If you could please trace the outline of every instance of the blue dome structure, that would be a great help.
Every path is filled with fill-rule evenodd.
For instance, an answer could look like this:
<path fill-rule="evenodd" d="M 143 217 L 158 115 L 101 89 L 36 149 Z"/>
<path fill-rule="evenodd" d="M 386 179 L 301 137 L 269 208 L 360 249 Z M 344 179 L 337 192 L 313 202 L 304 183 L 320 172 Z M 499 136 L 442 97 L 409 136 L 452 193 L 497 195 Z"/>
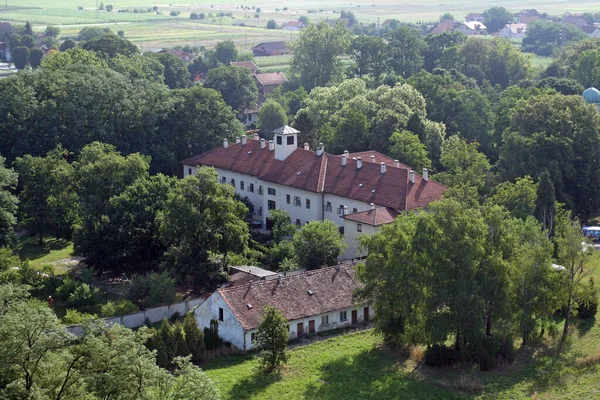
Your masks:
<path fill-rule="evenodd" d="M 585 101 L 589 104 L 593 104 L 598 105 L 600 104 L 600 90 L 597 89 L 593 87 L 590 87 L 583 92 L 583 97 Z"/>

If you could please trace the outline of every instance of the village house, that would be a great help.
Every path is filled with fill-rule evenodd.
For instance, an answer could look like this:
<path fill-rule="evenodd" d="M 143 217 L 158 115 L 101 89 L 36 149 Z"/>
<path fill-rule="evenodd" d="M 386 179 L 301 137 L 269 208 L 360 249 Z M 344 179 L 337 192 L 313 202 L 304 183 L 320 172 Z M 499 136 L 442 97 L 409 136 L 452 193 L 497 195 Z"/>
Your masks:
<path fill-rule="evenodd" d="M 208 327 L 212 319 L 217 320 L 219 325 L 219 336 L 237 348 L 246 351 L 254 349 L 257 329 L 262 321 L 264 309 L 268 306 L 272 306 L 279 310 L 288 322 L 289 339 L 315 334 L 324 331 L 369 322 L 373 316 L 373 309 L 367 304 L 357 303 L 354 299 L 354 291 L 360 287 L 353 266 L 335 266 L 294 274 L 281 274 L 242 284 L 220 288 L 195 310 L 195 317 L 200 328 Z"/>
<path fill-rule="evenodd" d="M 580 15 L 578 14 L 566 14 L 561 18 L 561 23 L 574 25 L 580 28 L 584 27 L 589 25 L 588 21 Z"/>
<path fill-rule="evenodd" d="M 174 55 L 179 58 L 187 65 L 191 64 L 193 62 L 194 56 L 182 50 L 165 50 L 167 51 L 163 51 Z"/>
<path fill-rule="evenodd" d="M 497 36 L 508 39 L 523 39 L 527 31 L 527 25 L 520 23 L 511 23 L 513 24 L 508 24 L 497 33 Z"/>
<path fill-rule="evenodd" d="M 469 36 L 478 35 L 487 35 L 487 27 L 483 23 L 475 21 L 467 21 L 469 22 L 460 23 L 456 26 L 454 30 Z"/>
<path fill-rule="evenodd" d="M 600 38 L 600 29 L 598 26 L 594 25 L 587 25 L 589 26 L 584 26 L 580 28 L 588 37 L 593 38 Z"/>
<path fill-rule="evenodd" d="M 259 93 L 265 96 L 277 87 L 289 82 L 285 75 L 281 72 L 273 72 L 271 73 L 260 73 L 254 74 L 259 89 Z"/>
<path fill-rule="evenodd" d="M 485 18 L 482 13 L 470 13 L 465 17 L 465 21 L 468 22 L 479 22 L 483 23 L 485 22 Z"/>
<path fill-rule="evenodd" d="M 231 66 L 240 67 L 248 69 L 254 74 L 258 73 L 258 68 L 254 62 L 252 61 L 233 61 L 228 64 Z"/>
<path fill-rule="evenodd" d="M 249 199 L 254 219 L 265 229 L 271 230 L 270 210 L 280 209 L 288 212 L 292 223 L 299 228 L 308 222 L 329 219 L 338 225 L 349 248 L 342 258 L 349 259 L 357 257 L 355 239 L 359 228 L 355 225 L 346 233 L 346 226 L 350 226 L 352 220 L 345 220 L 344 216 L 382 208 L 391 215 L 401 212 L 426 208 L 432 202 L 440 199 L 447 187 L 430 179 L 426 169 L 421 176 L 402 163 L 375 151 L 337 155 L 326 153 L 322 144 L 315 150 L 310 150 L 308 144 L 298 149 L 298 131 L 287 125 L 274 131 L 274 140 L 260 139 L 257 134 L 252 138 L 237 138 L 234 144 L 225 139 L 222 146 L 182 161 L 183 177 L 196 173 L 200 166 L 214 167 L 221 183 L 232 185 L 236 193 Z"/>
<path fill-rule="evenodd" d="M 445 19 L 436 24 L 429 30 L 428 34 L 440 34 L 446 32 L 453 31 L 458 25 L 459 24 L 452 19 Z"/>
<path fill-rule="evenodd" d="M 0 42 L 0 59 L 5 61 L 7 62 L 11 62 L 12 60 L 11 53 L 7 42 Z"/>
<path fill-rule="evenodd" d="M 299 31 L 305 28 L 306 26 L 303 22 L 299 21 L 289 21 L 281 27 L 283 30 L 292 31 Z"/>
<path fill-rule="evenodd" d="M 4 38 L 8 39 L 8 37 L 16 32 L 10 23 L 6 22 L 0 22 L 0 41 Z"/>
<path fill-rule="evenodd" d="M 288 47 L 284 41 L 278 41 L 274 42 L 264 42 L 257 45 L 252 49 L 254 57 L 267 56 L 271 56 L 286 55 L 290 53 Z"/>

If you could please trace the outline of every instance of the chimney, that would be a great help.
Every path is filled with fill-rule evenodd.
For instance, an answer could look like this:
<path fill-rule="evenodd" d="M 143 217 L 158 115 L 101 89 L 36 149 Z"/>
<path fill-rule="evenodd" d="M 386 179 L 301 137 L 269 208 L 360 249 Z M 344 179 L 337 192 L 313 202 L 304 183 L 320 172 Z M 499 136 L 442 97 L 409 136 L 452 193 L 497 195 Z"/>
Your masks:
<path fill-rule="evenodd" d="M 228 147 L 228 140 L 229 139 L 225 138 L 223 140 L 223 148 L 227 149 Z"/>
<path fill-rule="evenodd" d="M 260 140 L 260 137 L 258 133 L 257 132 L 254 136 L 255 141 L 256 140 Z"/>
<path fill-rule="evenodd" d="M 246 135 L 242 135 L 241 142 L 244 147 L 246 144 Z"/>
<path fill-rule="evenodd" d="M 316 152 L 317 156 L 321 156 L 323 154 L 324 150 L 324 148 L 323 143 L 319 143 L 319 145 Z"/>
<path fill-rule="evenodd" d="M 428 170 L 427 168 L 423 168 L 423 179 L 426 181 L 428 181 Z"/>
<path fill-rule="evenodd" d="M 409 181 L 414 184 L 415 182 L 415 174 L 413 170 L 410 170 L 409 173 Z"/>
<path fill-rule="evenodd" d="M 385 174 L 386 170 L 386 164 L 383 162 L 380 163 L 381 167 L 381 174 Z"/>
<path fill-rule="evenodd" d="M 373 203 L 368 204 L 370 205 L 370 208 L 371 210 L 375 209 L 375 204 Z"/>
<path fill-rule="evenodd" d="M 347 215 L 348 213 L 348 207 L 346 206 L 344 206 L 342 210 L 342 215 Z"/>
<path fill-rule="evenodd" d="M 260 147 L 261 149 L 265 149 L 265 140 L 264 138 L 260 140 Z"/>
<path fill-rule="evenodd" d="M 237 144 L 241 143 L 240 142 L 240 137 L 238 137 L 240 136 L 236 137 L 235 142 Z"/>
<path fill-rule="evenodd" d="M 375 163 L 375 156 L 371 155 L 370 158 L 371 162 L 374 163 Z"/>
<path fill-rule="evenodd" d="M 269 151 L 274 151 L 274 144 L 273 140 L 269 140 Z"/>
<path fill-rule="evenodd" d="M 339 271 L 341 268 L 341 262 L 338 261 L 337 268 L 335 269 Z"/>
<path fill-rule="evenodd" d="M 349 152 L 350 151 L 346 150 L 345 149 L 344 154 L 348 160 L 349 157 Z"/>
<path fill-rule="evenodd" d="M 343 154 L 342 157 L 342 166 L 345 166 L 347 161 L 347 159 L 346 154 Z"/>
<path fill-rule="evenodd" d="M 357 168 L 360 169 L 362 168 L 362 159 L 363 158 L 359 157 L 357 159 Z"/>
<path fill-rule="evenodd" d="M 399 168 L 400 166 L 399 160 L 394 160 L 394 167 Z"/>
<path fill-rule="evenodd" d="M 304 150 L 310 150 L 309 145 L 308 143 L 304 143 Z"/>

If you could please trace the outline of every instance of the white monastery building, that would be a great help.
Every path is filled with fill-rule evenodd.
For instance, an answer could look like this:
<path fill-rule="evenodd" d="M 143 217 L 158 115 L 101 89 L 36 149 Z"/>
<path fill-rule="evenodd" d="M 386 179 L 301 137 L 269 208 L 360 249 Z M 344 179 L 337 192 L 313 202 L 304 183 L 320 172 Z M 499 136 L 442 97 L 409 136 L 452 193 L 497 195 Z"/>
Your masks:
<path fill-rule="evenodd" d="M 426 208 L 431 201 L 439 200 L 447 187 L 428 178 L 428 172 L 425 168 L 422 175 L 415 173 L 411 168 L 376 151 L 333 155 L 325 152 L 322 144 L 313 152 L 307 144 L 298 149 L 298 131 L 286 125 L 274 131 L 274 140 L 261 139 L 256 134 L 252 140 L 244 136 L 230 144 L 225 138 L 222 146 L 182 161 L 184 177 L 197 172 L 197 168 L 204 166 L 214 168 L 222 184 L 230 184 L 240 196 L 248 198 L 252 205 L 254 218 L 266 229 L 271 229 L 270 210 L 281 209 L 288 212 L 292 223 L 299 227 L 311 221 L 328 219 L 336 223 L 344 234 L 348 247 L 341 259 L 350 259 L 363 255 L 358 253 L 356 238 L 365 233 L 374 233 L 378 226 L 391 222 L 400 212 Z"/>
<path fill-rule="evenodd" d="M 270 306 L 277 308 L 288 322 L 289 338 L 293 339 L 305 335 L 367 322 L 373 317 L 373 310 L 369 305 L 356 303 L 353 296 L 356 289 L 360 287 L 355 275 L 354 266 L 335 266 L 284 276 L 280 275 L 262 280 L 218 289 L 206 301 L 196 308 L 195 317 L 200 328 L 209 327 L 211 319 L 217 320 L 219 325 L 219 336 L 241 350 L 247 351 L 253 348 L 258 327 L 262 320 L 265 307 Z"/>

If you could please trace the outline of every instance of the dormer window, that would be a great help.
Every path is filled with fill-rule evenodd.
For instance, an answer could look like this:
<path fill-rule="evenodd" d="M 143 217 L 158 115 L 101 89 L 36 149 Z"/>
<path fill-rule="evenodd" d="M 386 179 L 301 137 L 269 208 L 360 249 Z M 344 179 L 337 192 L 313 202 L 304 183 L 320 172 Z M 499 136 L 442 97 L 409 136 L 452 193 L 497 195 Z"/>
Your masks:
<path fill-rule="evenodd" d="M 282 145 L 282 136 L 278 136 L 277 135 L 276 140 L 277 145 Z"/>
<path fill-rule="evenodd" d="M 293 136 L 287 136 L 287 145 L 294 145 L 295 143 L 295 139 L 294 141 L 295 137 Z"/>

